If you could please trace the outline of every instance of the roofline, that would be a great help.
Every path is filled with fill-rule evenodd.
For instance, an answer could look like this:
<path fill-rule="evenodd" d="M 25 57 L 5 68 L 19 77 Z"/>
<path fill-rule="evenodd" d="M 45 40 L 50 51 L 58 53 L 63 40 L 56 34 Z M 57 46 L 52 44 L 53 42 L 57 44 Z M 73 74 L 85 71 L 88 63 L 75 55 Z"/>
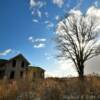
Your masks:
<path fill-rule="evenodd" d="M 8 59 L 0 59 L 1 62 L 1 60 L 4 61 L 8 61 Z"/>
<path fill-rule="evenodd" d="M 1 60 L 3 61 L 0 61 L 0 65 L 4 65 L 9 61 L 5 59 L 0 59 Z"/>
<path fill-rule="evenodd" d="M 28 68 L 38 68 L 44 71 L 45 71 L 43 68 L 35 66 L 28 66 Z"/>
<path fill-rule="evenodd" d="M 30 63 L 21 53 L 19 54 L 18 54 L 15 56 L 9 59 L 8 61 L 12 60 L 17 57 L 20 56 L 22 56 L 27 63 L 30 64 Z"/>

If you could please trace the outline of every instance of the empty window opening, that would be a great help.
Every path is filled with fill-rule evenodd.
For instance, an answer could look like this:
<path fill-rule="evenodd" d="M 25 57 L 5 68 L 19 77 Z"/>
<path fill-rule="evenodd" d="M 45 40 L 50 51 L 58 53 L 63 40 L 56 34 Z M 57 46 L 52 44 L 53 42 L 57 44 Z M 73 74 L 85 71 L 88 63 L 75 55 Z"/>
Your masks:
<path fill-rule="evenodd" d="M 5 71 L 3 70 L 1 71 L 0 72 L 0 79 L 3 79 L 5 74 Z"/>
<path fill-rule="evenodd" d="M 22 70 L 20 73 L 20 77 L 22 78 L 24 73 Z"/>
<path fill-rule="evenodd" d="M 36 75 L 36 74 L 37 73 L 33 72 L 33 76 L 35 79 Z"/>
<path fill-rule="evenodd" d="M 25 67 L 25 65 L 24 60 L 21 64 L 21 67 Z"/>
<path fill-rule="evenodd" d="M 15 72 L 13 70 L 10 74 L 10 79 L 14 79 Z"/>
<path fill-rule="evenodd" d="M 15 67 L 16 65 L 16 60 L 13 60 L 13 65 L 11 66 Z"/>

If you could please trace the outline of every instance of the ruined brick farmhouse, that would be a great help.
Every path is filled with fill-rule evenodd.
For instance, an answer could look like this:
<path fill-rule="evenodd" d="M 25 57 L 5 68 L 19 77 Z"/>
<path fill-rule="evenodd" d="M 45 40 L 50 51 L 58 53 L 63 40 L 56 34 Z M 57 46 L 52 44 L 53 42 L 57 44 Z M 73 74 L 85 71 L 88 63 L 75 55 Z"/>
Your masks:
<path fill-rule="evenodd" d="M 30 80 L 39 79 L 43 79 L 44 78 L 44 74 L 45 70 L 39 67 L 31 66 L 30 67 L 30 63 L 22 54 L 18 54 L 18 55 L 8 60 L 4 59 L 0 59 L 0 80 L 3 79 L 8 79 L 6 80 L 13 79 L 25 79 L 26 78 Z"/>

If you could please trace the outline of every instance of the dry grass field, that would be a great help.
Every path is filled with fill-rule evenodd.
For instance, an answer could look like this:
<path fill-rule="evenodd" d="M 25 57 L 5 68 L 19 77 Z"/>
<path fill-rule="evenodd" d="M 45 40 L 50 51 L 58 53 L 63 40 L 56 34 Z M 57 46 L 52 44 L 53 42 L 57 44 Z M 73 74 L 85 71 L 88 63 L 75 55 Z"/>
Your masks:
<path fill-rule="evenodd" d="M 7 81 L 5 80 L 0 82 L 0 100 L 100 100 L 100 77 L 96 75 L 97 76 L 90 75 L 85 77 L 84 81 L 80 81 L 77 77 L 69 78 L 47 78 L 43 80 L 28 81 L 26 80 L 20 80 L 14 81 L 16 80 L 11 81 Z"/>

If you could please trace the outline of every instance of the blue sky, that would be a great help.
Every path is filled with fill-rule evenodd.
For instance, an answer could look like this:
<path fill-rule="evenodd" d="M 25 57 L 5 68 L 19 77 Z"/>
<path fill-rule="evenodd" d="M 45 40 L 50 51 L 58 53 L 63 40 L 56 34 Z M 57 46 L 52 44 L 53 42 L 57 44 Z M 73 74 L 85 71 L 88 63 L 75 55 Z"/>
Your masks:
<path fill-rule="evenodd" d="M 43 67 L 47 72 L 52 73 L 52 72 L 56 73 L 57 72 L 53 70 L 58 70 L 57 67 L 54 66 L 57 65 L 57 61 L 55 58 L 56 51 L 54 41 L 53 43 L 53 39 L 55 35 L 55 31 L 58 21 L 64 17 L 65 13 L 67 13 L 71 10 L 73 9 L 75 10 L 80 9 L 84 14 L 90 6 L 93 5 L 97 7 L 99 7 L 100 5 L 100 1 L 98 0 L 0 0 L 0 58 L 3 58 L 8 59 L 14 56 L 19 53 L 21 53 L 34 65 Z M 73 69 L 68 69 L 68 71 L 64 72 L 65 74 L 70 71 L 72 71 L 68 74 L 73 73 Z M 60 73 L 59 71 L 59 75 L 60 77 Z M 62 73 L 61 76 L 63 73 L 62 71 Z"/>

